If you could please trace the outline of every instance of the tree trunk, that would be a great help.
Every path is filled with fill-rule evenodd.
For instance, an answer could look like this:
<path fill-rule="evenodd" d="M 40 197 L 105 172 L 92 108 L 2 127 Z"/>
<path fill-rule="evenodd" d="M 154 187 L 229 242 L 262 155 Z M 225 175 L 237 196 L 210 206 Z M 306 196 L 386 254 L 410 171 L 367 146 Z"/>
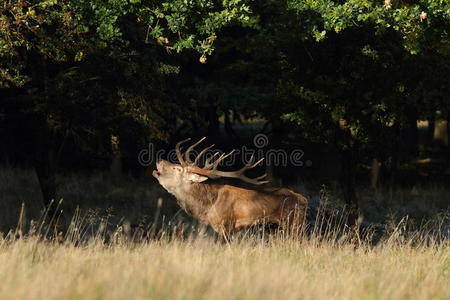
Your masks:
<path fill-rule="evenodd" d="M 46 116 L 36 116 L 35 129 L 34 135 L 35 139 L 34 166 L 40 185 L 43 198 L 43 202 L 46 207 L 48 207 L 52 200 L 56 200 L 56 161 L 54 145 L 51 133 L 47 123 Z"/>
<path fill-rule="evenodd" d="M 229 110 L 228 110 L 224 112 L 224 127 L 225 131 L 230 138 L 237 142 L 239 141 L 239 138 L 233 128 L 233 122 L 234 116 L 232 119 L 231 116 L 232 112 Z"/>
<path fill-rule="evenodd" d="M 63 216 L 57 212 L 59 200 L 57 196 L 56 176 L 57 164 L 57 157 L 55 143 L 55 137 L 48 126 L 45 116 L 41 116 L 36 123 L 36 145 L 34 163 L 35 170 L 40 186 L 44 205 L 47 210 L 47 224 L 54 229 L 54 233 L 58 240 L 62 239 L 62 232 L 65 226 L 65 221 Z"/>
<path fill-rule="evenodd" d="M 269 135 L 270 139 L 266 140 L 267 144 L 262 145 L 261 149 L 262 148 L 266 148 L 266 152 L 271 149 L 282 149 L 281 145 L 283 137 L 283 124 L 278 118 L 274 118 L 270 122 L 272 126 L 271 130 L 271 134 Z M 267 156 L 266 167 L 267 179 L 273 183 L 280 186 L 283 185 L 283 180 L 286 180 L 277 170 L 276 160 L 273 156 L 269 155 Z M 259 146 L 255 144 L 254 147 L 260 148 Z M 276 180 L 275 176 L 278 176 L 278 180 Z M 289 177 L 292 179 L 292 176 Z"/>
<path fill-rule="evenodd" d="M 393 198 L 393 194 L 394 186 L 396 182 L 397 178 L 396 178 L 399 165 L 400 147 L 400 142 L 397 138 L 393 142 L 393 148 L 391 157 L 390 170 L 389 189 L 390 199 L 392 202 Z M 398 123 L 394 123 L 392 127 L 392 128 L 394 132 L 394 136 L 400 136 L 400 131 L 401 133 L 400 127 Z"/>
<path fill-rule="evenodd" d="M 342 175 L 341 182 L 343 190 L 343 194 L 346 205 L 348 212 L 347 225 L 352 228 L 358 225 L 359 211 L 358 203 L 355 190 L 355 171 L 356 167 L 355 158 L 355 141 L 354 143 L 355 132 L 349 129 L 346 119 L 341 118 L 339 122 L 339 127 L 341 131 L 344 142 L 343 147 L 341 152 L 342 158 L 341 162 L 342 164 Z"/>
<path fill-rule="evenodd" d="M 372 161 L 371 172 L 371 188 L 376 189 L 379 177 L 380 164 L 378 160 L 375 157 Z"/>
<path fill-rule="evenodd" d="M 207 131 L 207 135 L 211 137 L 217 137 L 220 135 L 219 124 L 219 117 L 217 113 L 217 107 L 214 103 L 210 103 L 208 107 L 207 114 L 208 126 Z"/>
<path fill-rule="evenodd" d="M 343 177 L 342 175 L 343 192 L 344 198 L 348 212 L 348 217 L 347 224 L 349 227 L 353 227 L 357 226 L 359 215 L 359 210 L 358 203 L 355 190 L 355 167 L 353 150 L 350 148 L 345 148 L 342 153 L 342 157 Z"/>
<path fill-rule="evenodd" d="M 447 119 L 447 125 L 446 123 L 447 127 L 447 140 L 448 142 L 447 146 L 449 146 L 450 144 L 450 119 Z"/>
<path fill-rule="evenodd" d="M 35 162 L 35 170 L 38 178 L 45 207 L 49 207 L 52 200 L 56 201 L 56 167 L 54 154 L 54 150 L 48 147 L 45 149 L 41 149 L 42 156 Z M 49 208 L 49 215 L 53 215 L 55 206 L 54 204 Z M 52 213 L 50 213 L 51 209 Z"/>
<path fill-rule="evenodd" d="M 404 145 L 402 150 L 406 153 L 413 156 L 416 156 L 418 152 L 418 135 L 417 124 L 418 114 L 416 110 L 414 109 L 409 109 L 406 116 L 407 117 L 407 121 L 406 125 L 403 130 Z"/>
<path fill-rule="evenodd" d="M 434 115 L 428 119 L 428 125 L 426 137 L 426 144 L 428 145 L 432 145 L 434 141 L 435 122 L 435 117 Z"/>
<path fill-rule="evenodd" d="M 112 134 L 110 138 L 112 150 L 112 160 L 110 168 L 111 174 L 116 177 L 120 176 L 122 171 L 121 158 L 121 154 L 119 144 L 119 140 L 118 136 L 113 135 Z"/>

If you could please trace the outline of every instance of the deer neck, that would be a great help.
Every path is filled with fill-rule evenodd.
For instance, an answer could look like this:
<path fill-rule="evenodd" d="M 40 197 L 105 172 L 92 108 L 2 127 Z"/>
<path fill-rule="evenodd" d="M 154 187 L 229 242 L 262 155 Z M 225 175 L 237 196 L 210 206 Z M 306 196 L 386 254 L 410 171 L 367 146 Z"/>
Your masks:
<path fill-rule="evenodd" d="M 217 192 L 215 186 L 209 184 L 199 183 L 192 183 L 184 186 L 181 186 L 175 190 L 169 192 L 173 194 L 176 198 L 179 205 L 190 215 L 205 223 L 207 222 L 207 215 L 211 207 L 217 199 Z"/>

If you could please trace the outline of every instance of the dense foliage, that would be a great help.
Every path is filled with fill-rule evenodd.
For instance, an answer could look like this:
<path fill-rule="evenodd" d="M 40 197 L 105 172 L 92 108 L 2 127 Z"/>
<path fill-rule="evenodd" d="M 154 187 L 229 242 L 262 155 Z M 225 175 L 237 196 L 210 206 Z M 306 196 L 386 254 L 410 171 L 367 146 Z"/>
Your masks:
<path fill-rule="evenodd" d="M 44 178 L 55 169 L 41 166 L 56 164 L 48 153 L 60 154 L 68 139 L 73 146 L 93 155 L 107 157 L 113 153 L 110 142 L 118 136 L 123 153 L 135 161 L 136 150 L 149 141 L 169 141 L 173 136 L 203 132 L 213 136 L 219 134 L 219 118 L 223 115 L 226 134 L 236 139 L 240 138 L 233 129 L 233 123 L 255 117 L 263 118 L 272 129 L 272 140 L 280 142 L 289 136 L 293 143 L 306 141 L 320 144 L 342 154 L 344 168 L 344 184 L 350 187 L 345 196 L 349 202 L 355 202 L 351 184 L 354 179 L 353 167 L 363 158 L 375 158 L 395 164 L 404 145 L 394 139 L 414 127 L 418 119 L 450 119 L 448 76 L 450 72 L 449 51 L 450 3 L 442 0 L 396 1 L 351 0 L 347 1 L 319 0 L 254 1 L 234 0 L 180 0 L 164 1 L 6 0 L 0 6 L 0 90 L 4 96 L 0 109 L 4 120 L 19 120 L 30 136 L 37 137 L 35 164 L 46 170 Z"/>

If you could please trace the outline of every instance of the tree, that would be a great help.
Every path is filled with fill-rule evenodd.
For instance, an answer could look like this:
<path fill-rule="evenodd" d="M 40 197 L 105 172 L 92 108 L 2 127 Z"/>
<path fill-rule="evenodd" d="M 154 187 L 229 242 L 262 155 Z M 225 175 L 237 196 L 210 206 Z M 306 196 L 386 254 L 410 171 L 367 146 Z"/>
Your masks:
<path fill-rule="evenodd" d="M 418 112 L 426 99 L 417 96 L 419 86 L 429 91 L 436 88 L 426 82 L 429 78 L 423 70 L 423 62 L 434 56 L 438 56 L 448 65 L 448 33 L 449 5 L 441 1 L 421 1 L 417 4 L 402 2 L 382 5 L 377 2 L 363 1 L 288 1 L 287 8 L 296 10 L 297 22 L 288 23 L 298 39 L 286 37 L 288 30 L 278 34 L 287 41 L 282 49 L 285 69 L 283 84 L 285 91 L 297 106 L 295 110 L 284 113 L 283 118 L 302 126 L 310 137 L 321 140 L 330 145 L 336 145 L 341 154 L 343 175 L 342 180 L 345 200 L 349 209 L 349 225 L 355 225 L 358 217 L 358 206 L 354 189 L 355 173 L 355 165 L 359 161 L 358 154 L 369 151 L 379 156 L 390 155 L 396 151 L 395 143 L 385 143 L 390 138 L 395 141 L 395 124 L 404 127 L 411 120 L 415 123 L 418 117 Z M 424 105 L 436 107 L 432 101 Z M 311 41 L 313 37 L 318 43 Z"/>
<path fill-rule="evenodd" d="M 167 59 L 161 50 L 180 52 L 184 49 L 194 49 L 199 52 L 200 60 L 204 62 L 213 49 L 216 32 L 229 23 L 248 21 L 248 7 L 239 0 L 226 1 L 219 3 L 212 1 L 167 1 L 163 2 L 145 1 L 55 1 L 7 0 L 0 7 L 0 89 L 5 95 L 15 88 L 15 100 L 4 102 L 7 107 L 3 108 L 7 115 L 18 114 L 29 121 L 28 132 L 35 142 L 32 158 L 41 186 L 45 206 L 56 197 L 55 175 L 58 159 L 66 141 L 70 138 L 81 146 L 93 140 L 110 140 L 110 134 L 119 132 L 120 122 L 139 124 L 151 133 L 150 138 L 165 140 L 171 127 L 166 126 L 164 115 L 172 108 L 163 84 L 178 68 L 167 63 Z"/>

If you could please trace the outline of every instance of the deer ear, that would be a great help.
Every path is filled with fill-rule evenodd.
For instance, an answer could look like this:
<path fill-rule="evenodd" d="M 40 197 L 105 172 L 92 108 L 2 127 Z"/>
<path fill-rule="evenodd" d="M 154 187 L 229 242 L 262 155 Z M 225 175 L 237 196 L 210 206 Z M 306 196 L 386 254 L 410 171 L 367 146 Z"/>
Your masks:
<path fill-rule="evenodd" d="M 199 175 L 194 173 L 188 173 L 187 175 L 187 179 L 190 181 L 199 183 L 204 181 L 208 179 L 208 177 Z"/>

